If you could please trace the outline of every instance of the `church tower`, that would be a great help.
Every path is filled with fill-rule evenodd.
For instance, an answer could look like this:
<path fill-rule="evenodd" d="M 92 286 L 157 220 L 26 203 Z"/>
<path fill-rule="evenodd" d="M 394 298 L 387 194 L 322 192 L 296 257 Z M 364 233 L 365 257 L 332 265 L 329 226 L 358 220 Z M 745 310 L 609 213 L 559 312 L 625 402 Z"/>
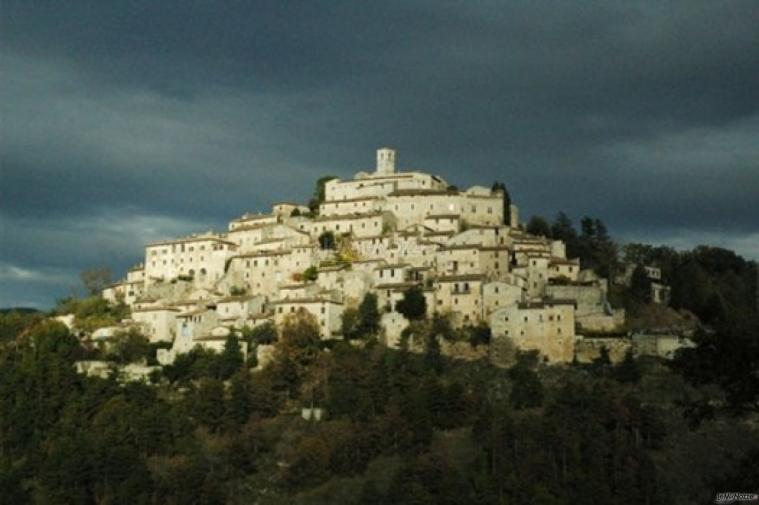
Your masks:
<path fill-rule="evenodd" d="M 376 173 L 379 175 L 389 175 L 395 173 L 395 150 L 385 147 L 377 150 L 377 160 Z"/>

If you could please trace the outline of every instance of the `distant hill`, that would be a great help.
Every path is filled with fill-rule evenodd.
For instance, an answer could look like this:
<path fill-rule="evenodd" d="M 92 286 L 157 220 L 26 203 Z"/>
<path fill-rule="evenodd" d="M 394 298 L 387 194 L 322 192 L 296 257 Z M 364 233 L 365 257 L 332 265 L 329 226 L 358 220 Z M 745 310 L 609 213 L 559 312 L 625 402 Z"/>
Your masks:
<path fill-rule="evenodd" d="M 19 313 L 28 314 L 40 313 L 44 312 L 34 308 L 24 307 L 10 307 L 8 308 L 0 308 L 0 314 L 6 314 L 14 311 Z"/>

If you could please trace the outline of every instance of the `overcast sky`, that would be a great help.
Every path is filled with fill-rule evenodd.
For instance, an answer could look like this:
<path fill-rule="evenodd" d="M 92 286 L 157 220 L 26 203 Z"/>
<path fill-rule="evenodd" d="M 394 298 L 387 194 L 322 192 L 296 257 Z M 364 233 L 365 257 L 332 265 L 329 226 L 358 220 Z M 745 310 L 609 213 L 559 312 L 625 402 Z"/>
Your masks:
<path fill-rule="evenodd" d="M 576 222 L 585 214 L 602 218 L 615 238 L 689 247 L 703 242 L 730 248 L 759 260 L 759 4 L 754 0 L 653 2 L 437 1 L 170 1 L 69 2 L 3 0 L 0 7 L 0 305 L 49 306 L 76 287 L 80 269 L 106 264 L 118 275 L 141 258 L 145 241 L 225 227 L 227 221 L 246 211 L 266 210 L 274 200 L 307 200 L 316 177 L 329 173 L 344 176 L 372 167 L 377 146 L 395 146 L 400 168 L 431 171 L 460 186 L 504 181 L 524 218 L 566 211 Z"/>

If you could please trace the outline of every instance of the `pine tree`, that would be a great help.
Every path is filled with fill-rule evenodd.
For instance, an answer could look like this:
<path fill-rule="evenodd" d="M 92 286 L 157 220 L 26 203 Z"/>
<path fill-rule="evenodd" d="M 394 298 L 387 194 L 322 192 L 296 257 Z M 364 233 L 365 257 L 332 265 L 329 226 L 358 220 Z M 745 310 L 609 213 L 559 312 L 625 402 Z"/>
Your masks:
<path fill-rule="evenodd" d="M 364 338 L 378 334 L 380 323 L 380 318 L 377 295 L 373 293 L 367 293 L 362 300 L 358 308 L 358 332 L 360 337 Z"/>
<path fill-rule="evenodd" d="M 231 426 L 236 429 L 243 425 L 248 419 L 251 413 L 251 384 L 249 372 L 245 369 L 240 369 L 232 378 L 230 382 L 230 395 L 226 407 L 226 417 Z"/>
<path fill-rule="evenodd" d="M 227 338 L 223 351 L 219 357 L 219 374 L 221 379 L 225 380 L 230 378 L 242 365 L 244 361 L 244 357 L 238 340 L 233 331 Z"/>

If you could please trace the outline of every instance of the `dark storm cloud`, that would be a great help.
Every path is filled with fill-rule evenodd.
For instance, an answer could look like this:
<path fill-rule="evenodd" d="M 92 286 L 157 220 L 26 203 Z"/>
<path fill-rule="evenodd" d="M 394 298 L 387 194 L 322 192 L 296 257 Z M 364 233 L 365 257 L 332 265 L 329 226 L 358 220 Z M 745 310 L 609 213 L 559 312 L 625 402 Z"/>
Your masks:
<path fill-rule="evenodd" d="M 759 10 L 754 2 L 414 2 L 196 2 L 2 2 L 0 104 L 2 138 L 0 188 L 2 305 L 16 300 L 50 300 L 52 290 L 88 264 L 108 262 L 118 269 L 138 260 L 142 241 L 205 227 L 222 227 L 227 219 L 246 210 L 262 210 L 275 199 L 307 199 L 314 178 L 326 172 L 344 176 L 372 165 L 373 149 L 384 143 L 398 148 L 401 167 L 433 171 L 462 186 L 504 180 L 525 217 L 532 213 L 600 216 L 620 238 L 657 240 L 683 246 L 706 240 L 732 245 L 742 252 L 759 258 L 759 142 Z"/>

